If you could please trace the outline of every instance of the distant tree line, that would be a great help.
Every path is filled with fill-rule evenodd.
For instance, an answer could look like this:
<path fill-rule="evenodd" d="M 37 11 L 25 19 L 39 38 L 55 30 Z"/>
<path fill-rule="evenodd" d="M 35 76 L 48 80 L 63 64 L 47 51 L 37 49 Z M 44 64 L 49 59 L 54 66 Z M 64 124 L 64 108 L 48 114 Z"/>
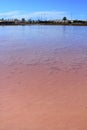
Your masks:
<path fill-rule="evenodd" d="M 17 19 L 3 19 L 5 18 L 0 19 L 0 25 L 22 25 L 35 24 L 49 24 L 54 25 L 52 24 L 61 25 L 87 25 L 87 21 L 83 20 L 70 20 L 66 17 L 65 16 L 60 20 L 43 20 L 39 19 L 35 20 L 31 19 L 25 20 L 27 19 L 23 18 L 20 20 L 16 18 Z"/>

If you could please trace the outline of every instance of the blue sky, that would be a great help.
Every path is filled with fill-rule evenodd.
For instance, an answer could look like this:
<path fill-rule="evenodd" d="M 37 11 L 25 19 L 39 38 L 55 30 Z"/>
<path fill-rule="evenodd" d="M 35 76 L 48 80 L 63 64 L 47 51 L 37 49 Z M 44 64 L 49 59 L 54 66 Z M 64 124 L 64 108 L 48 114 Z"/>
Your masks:
<path fill-rule="evenodd" d="M 25 17 L 27 19 L 32 18 L 32 19 L 36 18 L 51 19 L 60 19 L 64 16 L 67 16 L 68 18 L 77 19 L 86 19 L 87 21 L 87 0 L 0 0 L 0 18 L 20 18 Z"/>

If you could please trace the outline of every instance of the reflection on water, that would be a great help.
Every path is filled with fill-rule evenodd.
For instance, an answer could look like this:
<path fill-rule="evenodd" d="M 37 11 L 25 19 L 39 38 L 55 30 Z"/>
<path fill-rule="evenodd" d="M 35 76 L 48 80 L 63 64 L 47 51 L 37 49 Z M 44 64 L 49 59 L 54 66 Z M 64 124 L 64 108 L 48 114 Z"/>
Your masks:
<path fill-rule="evenodd" d="M 87 31 L 87 27 L 71 26 L 2 26 L 0 29 L 0 130 L 43 130 L 47 130 L 45 129 L 51 130 L 55 129 L 56 130 L 70 130 L 74 129 L 78 130 L 87 129 L 87 123 L 86 125 L 87 117 L 87 86 L 87 36 L 86 38 Z"/>

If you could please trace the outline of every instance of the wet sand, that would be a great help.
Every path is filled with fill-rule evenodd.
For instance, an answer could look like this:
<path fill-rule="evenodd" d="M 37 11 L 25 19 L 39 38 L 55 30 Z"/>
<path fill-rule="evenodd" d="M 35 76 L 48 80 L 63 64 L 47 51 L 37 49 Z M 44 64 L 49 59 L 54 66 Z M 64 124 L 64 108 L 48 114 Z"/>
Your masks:
<path fill-rule="evenodd" d="M 7 47 L 2 47 L 0 54 L 0 130 L 87 130 L 87 55 L 87 51 L 86 47 L 78 46 L 75 48 L 72 47 L 68 48 L 62 48 L 60 49 L 56 47 L 47 49 L 40 46 L 36 48 L 32 47 L 28 48 L 24 46 L 20 47 L 21 48 L 9 46 Z"/>

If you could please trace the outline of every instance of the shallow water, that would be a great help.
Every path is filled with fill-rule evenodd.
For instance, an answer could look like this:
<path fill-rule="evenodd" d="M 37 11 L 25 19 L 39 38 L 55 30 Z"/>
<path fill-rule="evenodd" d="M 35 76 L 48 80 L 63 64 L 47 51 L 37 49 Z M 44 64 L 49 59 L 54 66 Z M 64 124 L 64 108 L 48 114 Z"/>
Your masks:
<path fill-rule="evenodd" d="M 0 130 L 87 130 L 87 35 L 87 27 L 83 26 L 40 26 L 1 26 L 0 29 Z"/>

